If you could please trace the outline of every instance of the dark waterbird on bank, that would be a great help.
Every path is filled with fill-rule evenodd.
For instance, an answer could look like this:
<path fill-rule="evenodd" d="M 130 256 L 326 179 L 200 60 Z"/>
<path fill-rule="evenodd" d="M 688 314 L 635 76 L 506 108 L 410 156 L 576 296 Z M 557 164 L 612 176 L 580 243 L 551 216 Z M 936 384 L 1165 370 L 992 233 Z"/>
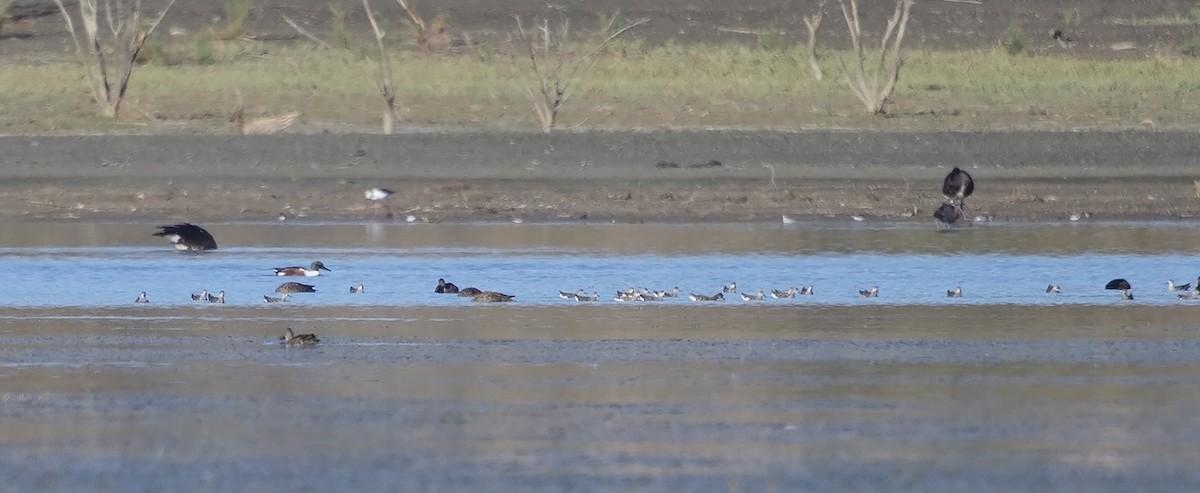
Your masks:
<path fill-rule="evenodd" d="M 949 200 L 956 201 L 961 205 L 962 201 L 973 193 L 974 189 L 974 184 L 971 175 L 955 166 L 946 176 L 943 183 L 943 193 Z"/>
<path fill-rule="evenodd" d="M 1130 283 L 1126 280 L 1122 278 L 1110 280 L 1105 286 L 1105 290 L 1127 290 L 1132 289 Z"/>
<path fill-rule="evenodd" d="M 974 192 L 974 182 L 970 174 L 956 167 L 944 177 L 942 192 L 946 196 L 946 200 L 933 214 L 937 221 L 948 225 L 956 222 L 965 216 L 964 207 L 964 200 Z"/>
<path fill-rule="evenodd" d="M 213 250 L 217 249 L 217 244 L 211 234 L 201 227 L 188 223 L 182 223 L 182 224 L 159 226 L 159 231 L 153 234 L 153 236 L 164 237 L 171 241 L 174 245 L 176 249 L 183 251 L 194 251 Z"/>

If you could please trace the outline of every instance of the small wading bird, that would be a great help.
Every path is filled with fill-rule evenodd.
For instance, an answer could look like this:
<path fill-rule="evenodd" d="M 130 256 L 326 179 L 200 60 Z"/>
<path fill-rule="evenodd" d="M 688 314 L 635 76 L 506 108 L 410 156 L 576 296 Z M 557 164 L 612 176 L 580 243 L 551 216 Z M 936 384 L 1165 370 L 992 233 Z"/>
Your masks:
<path fill-rule="evenodd" d="M 203 290 L 199 293 L 191 294 L 191 299 L 194 301 L 198 301 L 207 300 L 208 296 L 207 290 Z"/>
<path fill-rule="evenodd" d="M 395 192 L 389 189 L 383 188 L 373 188 L 364 192 L 365 199 L 371 201 L 380 201 L 386 199 L 394 194 Z"/>
<path fill-rule="evenodd" d="M 870 298 L 878 297 L 878 286 L 875 286 L 868 290 L 858 290 L 860 297 L 872 297 Z"/>
<path fill-rule="evenodd" d="M 774 290 L 771 291 L 771 296 L 777 299 L 790 298 L 794 298 L 796 294 L 801 290 L 795 287 L 789 287 L 786 291 Z"/>
<path fill-rule="evenodd" d="M 693 293 L 688 296 L 691 301 L 715 301 L 724 300 L 724 293 L 719 292 L 711 296 Z"/>
<path fill-rule="evenodd" d="M 1193 300 L 1200 296 L 1200 286 L 1196 289 L 1190 290 L 1185 293 L 1177 295 L 1180 300 Z"/>
<path fill-rule="evenodd" d="M 365 292 L 364 289 L 364 285 L 360 283 L 360 284 L 353 286 L 350 287 L 350 293 L 353 294 L 362 294 Z"/>
<path fill-rule="evenodd" d="M 439 278 L 437 286 L 435 288 L 434 292 L 438 294 L 455 294 L 460 292 L 459 288 L 455 284 L 445 281 L 444 278 Z"/>
<path fill-rule="evenodd" d="M 284 293 L 279 297 L 271 297 L 264 294 L 264 303 L 279 303 L 287 301 L 288 294 Z"/>
<path fill-rule="evenodd" d="M 486 291 L 475 295 L 472 297 L 472 301 L 477 302 L 511 302 L 515 296 L 497 292 L 490 291 Z"/>
<path fill-rule="evenodd" d="M 315 261 L 307 268 L 300 266 L 293 266 L 278 268 L 274 268 L 275 275 L 280 276 L 300 276 L 311 277 L 320 275 L 321 270 L 332 272 L 332 270 L 327 268 L 321 261 Z"/>
<path fill-rule="evenodd" d="M 1168 290 L 1173 291 L 1186 291 L 1190 290 L 1192 286 L 1190 283 L 1186 284 L 1179 285 L 1175 284 L 1173 280 L 1168 280 L 1167 283 Z M 1197 286 L 1200 287 L 1200 285 Z"/>
<path fill-rule="evenodd" d="M 809 285 L 807 286 L 802 287 L 799 293 L 801 295 L 805 295 L 810 296 L 814 294 L 813 287 L 814 286 Z"/>
<path fill-rule="evenodd" d="M 961 287 L 957 287 L 952 290 L 947 290 L 947 297 L 956 298 L 962 298 L 962 292 Z"/>
<path fill-rule="evenodd" d="M 186 251 L 195 251 L 214 250 L 218 248 L 213 236 L 201 227 L 188 223 L 180 223 L 182 224 L 159 226 L 159 231 L 153 234 L 153 236 L 163 237 L 171 241 L 177 250 Z"/>
<path fill-rule="evenodd" d="M 207 298 L 210 303 L 214 303 L 223 304 L 225 303 L 225 292 L 222 290 L 215 296 L 209 293 Z"/>
<path fill-rule="evenodd" d="M 147 297 L 147 294 L 144 290 L 135 301 L 137 303 L 149 303 L 149 301 Z"/>
<path fill-rule="evenodd" d="M 933 213 L 939 224 L 952 224 L 965 216 L 964 207 L 964 200 L 974 192 L 973 179 L 970 174 L 957 167 L 947 174 L 943 182 L 943 193 L 946 197 L 946 201 Z"/>
<path fill-rule="evenodd" d="M 729 294 L 737 293 L 737 286 L 736 282 L 730 282 L 728 285 L 724 286 L 722 292 Z"/>
<path fill-rule="evenodd" d="M 280 294 L 287 293 L 312 293 L 316 291 L 314 286 L 295 282 L 286 282 L 276 288 L 275 292 Z"/>
<path fill-rule="evenodd" d="M 762 301 L 764 298 L 764 291 L 760 289 L 754 294 L 739 293 L 743 301 Z"/>
<path fill-rule="evenodd" d="M 598 298 L 598 292 L 594 292 L 590 295 L 580 293 L 575 295 L 574 298 L 577 302 L 595 302 Z"/>
<path fill-rule="evenodd" d="M 314 334 L 302 334 L 296 335 L 291 328 L 287 328 L 280 339 L 282 344 L 286 346 L 313 346 L 320 342 L 319 338 Z"/>
<path fill-rule="evenodd" d="M 1129 290 L 1130 289 L 1122 289 L 1121 298 L 1123 300 L 1134 300 L 1134 296 L 1133 295 Z"/>
<path fill-rule="evenodd" d="M 1056 284 L 1049 284 L 1045 290 L 1045 293 L 1052 294 L 1057 294 L 1061 292 L 1060 286 Z"/>

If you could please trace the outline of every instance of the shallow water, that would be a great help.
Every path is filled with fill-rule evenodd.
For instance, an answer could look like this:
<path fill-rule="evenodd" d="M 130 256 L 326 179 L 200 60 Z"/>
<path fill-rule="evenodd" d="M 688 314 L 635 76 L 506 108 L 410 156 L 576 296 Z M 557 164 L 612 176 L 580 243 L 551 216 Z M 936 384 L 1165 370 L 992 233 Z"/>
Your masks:
<path fill-rule="evenodd" d="M 542 491 L 1009 491 L 1014 490 L 1193 491 L 1200 486 L 1197 406 L 1200 402 L 1200 307 L 1165 291 L 1166 278 L 1188 283 L 1200 228 L 1179 224 L 980 225 L 944 234 L 913 225 L 821 222 L 795 225 L 210 225 L 222 250 L 198 255 L 175 252 L 150 234 L 153 224 L 11 224 L 0 229 L 0 273 L 6 280 L 0 307 L 0 469 L 11 491 L 201 490 Z M 712 292 L 732 280 L 744 291 L 813 284 L 818 294 L 793 300 L 582 304 L 558 299 L 557 290 L 611 291 L 640 286 Z M 281 281 L 269 269 L 318 259 L 334 270 L 309 279 L 320 291 L 267 306 L 260 298 Z M 518 295 L 519 303 L 483 306 L 431 293 L 436 277 Z M 320 335 L 315 348 L 281 348 L 276 341 L 284 326 Z M 1123 303 L 1102 285 L 1113 276 L 1132 281 L 1138 300 Z M 227 305 L 192 303 L 187 295 L 203 288 L 228 291 Z M 879 284 L 879 299 L 857 298 L 856 290 Z M 947 299 L 944 290 L 961 284 L 965 298 Z M 149 306 L 131 303 L 142 289 L 151 293 Z M 1060 296 L 1042 293 L 1049 281 L 1063 285 Z M 348 286 L 362 282 L 368 292 L 351 296 Z"/>

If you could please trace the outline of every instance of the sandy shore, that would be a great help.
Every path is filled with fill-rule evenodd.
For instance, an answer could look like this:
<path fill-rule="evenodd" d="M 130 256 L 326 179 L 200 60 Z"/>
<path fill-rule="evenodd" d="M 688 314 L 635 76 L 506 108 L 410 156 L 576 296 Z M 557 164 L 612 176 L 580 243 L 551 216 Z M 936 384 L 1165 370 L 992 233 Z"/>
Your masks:
<path fill-rule="evenodd" d="M 349 134 L 262 136 L 0 136 L 0 218 L 12 220 L 70 218 L 104 220 L 265 220 L 284 215 L 332 220 L 403 219 L 410 215 L 425 221 L 510 220 L 722 221 L 727 220 L 778 221 L 782 214 L 803 218 L 864 216 L 872 218 L 926 220 L 941 200 L 940 179 L 951 166 L 964 166 L 974 174 L 978 188 L 970 203 L 972 214 L 1003 220 L 1062 220 L 1074 214 L 1095 219 L 1188 218 L 1200 207 L 1193 132 L 1002 132 L 980 133 L 817 131 L 562 132 L 550 135 L 521 132 L 430 130 L 395 135 Z M 379 185 L 399 192 L 383 204 L 365 202 L 362 191 Z"/>

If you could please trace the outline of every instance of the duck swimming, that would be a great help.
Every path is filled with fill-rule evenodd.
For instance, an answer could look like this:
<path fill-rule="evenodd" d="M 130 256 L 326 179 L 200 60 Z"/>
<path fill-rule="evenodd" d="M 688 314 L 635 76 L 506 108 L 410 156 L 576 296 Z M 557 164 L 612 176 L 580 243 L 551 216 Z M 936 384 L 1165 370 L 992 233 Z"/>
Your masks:
<path fill-rule="evenodd" d="M 315 286 L 294 282 L 287 282 L 278 286 L 275 291 L 277 293 L 309 293 L 316 292 Z"/>
<path fill-rule="evenodd" d="M 323 270 L 333 272 L 329 269 L 320 261 L 315 261 L 307 268 L 300 266 L 293 266 L 278 268 L 274 268 L 275 275 L 280 276 L 300 276 L 311 277 L 320 275 L 320 271 Z"/>
<path fill-rule="evenodd" d="M 282 344 L 288 346 L 313 346 L 320 342 L 319 338 L 314 334 L 305 334 L 295 335 L 291 328 L 287 328 L 284 334 L 280 339 Z"/>

